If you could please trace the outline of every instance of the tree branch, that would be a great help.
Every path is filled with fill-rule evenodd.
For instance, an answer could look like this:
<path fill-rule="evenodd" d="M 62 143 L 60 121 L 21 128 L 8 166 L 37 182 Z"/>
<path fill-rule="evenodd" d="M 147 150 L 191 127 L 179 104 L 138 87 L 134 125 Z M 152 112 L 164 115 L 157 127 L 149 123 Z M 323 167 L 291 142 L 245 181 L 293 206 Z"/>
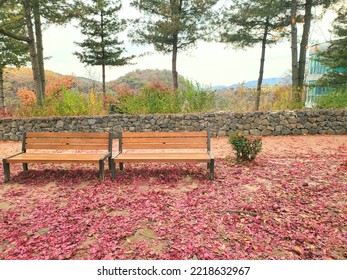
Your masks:
<path fill-rule="evenodd" d="M 0 8 L 4 5 L 7 0 L 0 0 Z"/>
<path fill-rule="evenodd" d="M 20 41 L 23 41 L 29 43 L 32 41 L 29 37 L 18 35 L 14 33 L 1 28 L 0 30 L 0 34 L 3 34 L 4 35 Z"/>

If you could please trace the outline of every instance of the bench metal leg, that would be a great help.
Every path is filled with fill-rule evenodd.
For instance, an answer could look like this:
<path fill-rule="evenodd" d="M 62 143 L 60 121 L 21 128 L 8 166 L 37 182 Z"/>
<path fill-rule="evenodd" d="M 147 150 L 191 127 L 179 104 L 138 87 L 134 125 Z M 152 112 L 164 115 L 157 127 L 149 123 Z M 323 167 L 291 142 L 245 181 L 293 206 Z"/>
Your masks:
<path fill-rule="evenodd" d="M 99 171 L 100 181 L 104 181 L 104 162 L 103 160 L 99 160 Z"/>
<path fill-rule="evenodd" d="M 112 181 L 114 181 L 116 176 L 116 165 L 113 159 L 111 159 L 110 162 L 111 167 Z"/>
<path fill-rule="evenodd" d="M 10 179 L 10 164 L 8 163 L 7 162 L 4 158 L 3 160 L 4 174 L 5 178 L 5 182 L 8 182 Z"/>
<path fill-rule="evenodd" d="M 28 164 L 27 163 L 23 163 L 23 169 L 24 171 L 28 171 Z"/>
<path fill-rule="evenodd" d="M 112 163 L 111 162 L 112 160 L 109 156 L 108 161 L 108 165 L 110 171 L 112 168 Z"/>
<path fill-rule="evenodd" d="M 207 169 L 210 169 L 210 163 L 207 163 Z"/>
<path fill-rule="evenodd" d="M 214 180 L 214 159 L 211 159 L 210 166 L 210 180 Z"/>
<path fill-rule="evenodd" d="M 121 170 L 125 169 L 124 168 L 124 164 L 123 163 L 119 163 L 120 169 Z"/>

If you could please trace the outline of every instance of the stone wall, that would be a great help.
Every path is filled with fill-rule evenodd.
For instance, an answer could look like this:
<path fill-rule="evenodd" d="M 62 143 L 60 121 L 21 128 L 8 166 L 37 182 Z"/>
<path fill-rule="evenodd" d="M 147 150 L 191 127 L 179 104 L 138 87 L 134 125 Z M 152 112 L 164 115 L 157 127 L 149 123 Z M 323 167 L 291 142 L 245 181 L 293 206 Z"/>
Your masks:
<path fill-rule="evenodd" d="M 285 135 L 316 134 L 347 134 L 347 109 L 332 110 L 310 109 L 310 110 L 266 112 L 260 112 L 238 113 L 224 112 L 201 114 L 179 114 L 157 115 L 125 115 L 117 114 L 108 116 L 94 117 L 62 117 L 19 119 L 0 119 L 0 140 L 20 140 L 21 136 L 24 131 L 68 131 L 85 132 L 108 131 L 117 134 L 121 131 L 189 131 L 210 130 L 212 136 L 224 136 L 234 131 L 242 131 L 247 134 L 254 135 Z"/>

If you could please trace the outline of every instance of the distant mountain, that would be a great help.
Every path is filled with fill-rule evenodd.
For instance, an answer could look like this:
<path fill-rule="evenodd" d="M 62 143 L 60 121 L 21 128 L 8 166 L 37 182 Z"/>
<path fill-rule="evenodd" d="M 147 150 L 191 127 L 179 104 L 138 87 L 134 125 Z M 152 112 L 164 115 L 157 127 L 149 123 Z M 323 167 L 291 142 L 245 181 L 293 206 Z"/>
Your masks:
<path fill-rule="evenodd" d="M 89 78 L 78 76 L 75 77 L 76 81 L 76 86 L 75 86 L 79 91 L 84 92 L 86 93 L 92 91 L 90 90 L 97 91 L 102 91 L 102 83 Z M 107 84 L 106 85 L 107 87 Z"/>
<path fill-rule="evenodd" d="M 143 87 L 147 84 L 151 82 L 161 82 L 169 86 L 171 86 L 173 82 L 172 76 L 172 72 L 169 70 L 147 69 L 143 70 L 136 70 L 128 73 L 124 75 L 113 81 L 108 82 L 108 85 L 117 84 L 127 84 L 130 88 L 135 89 L 139 89 Z M 179 82 L 185 80 L 183 76 L 179 75 Z"/>
<path fill-rule="evenodd" d="M 250 81 L 236 84 L 233 84 L 229 86 L 221 85 L 219 85 L 211 87 L 212 90 L 216 90 L 233 88 L 237 88 L 241 85 L 242 85 L 248 88 L 256 88 L 257 86 L 258 80 L 254 80 Z M 290 83 L 291 79 L 291 76 L 287 76 L 283 77 L 276 77 L 263 79 L 263 85 L 281 85 Z"/>
<path fill-rule="evenodd" d="M 114 84 L 126 84 L 136 90 L 141 88 L 150 82 L 162 82 L 170 86 L 172 85 L 172 74 L 170 70 L 145 69 L 147 70 L 137 70 L 130 72 L 123 76 L 115 80 L 106 83 L 107 90 L 113 90 Z M 32 75 L 32 70 L 29 68 L 21 68 L 17 69 L 13 68 L 6 68 L 4 74 L 4 79 L 5 81 L 4 86 L 7 98 L 9 100 L 17 98 L 17 92 L 19 88 L 24 88 L 33 89 L 34 87 Z M 102 83 L 85 77 L 75 77 L 75 81 L 74 88 L 76 88 L 80 91 L 86 93 L 92 90 L 97 91 L 102 91 Z M 257 84 L 257 80 L 240 83 L 227 86 L 223 85 L 218 85 L 211 87 L 211 89 L 220 92 L 233 88 L 237 88 L 242 85 L 248 88 L 255 88 Z M 278 77 L 268 78 L 263 80 L 263 85 L 289 84 L 291 80 L 290 75 L 285 77 Z M 46 78 L 47 84 L 64 76 L 64 75 L 47 70 L 46 71 Z M 185 80 L 183 76 L 178 76 L 181 83 Z"/>

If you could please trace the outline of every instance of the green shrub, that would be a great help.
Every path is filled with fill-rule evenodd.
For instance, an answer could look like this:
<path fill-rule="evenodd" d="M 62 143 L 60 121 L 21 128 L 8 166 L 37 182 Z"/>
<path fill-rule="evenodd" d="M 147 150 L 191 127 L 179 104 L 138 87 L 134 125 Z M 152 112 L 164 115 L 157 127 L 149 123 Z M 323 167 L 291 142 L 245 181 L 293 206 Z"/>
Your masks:
<path fill-rule="evenodd" d="M 175 94 L 172 88 L 163 83 L 157 82 L 151 82 L 142 88 L 139 96 L 141 102 L 139 103 L 143 105 L 145 113 L 153 114 L 156 113 L 177 113 L 176 105 L 176 101 Z"/>
<path fill-rule="evenodd" d="M 261 137 L 247 136 L 246 136 L 239 132 L 238 132 L 231 134 L 229 137 L 229 142 L 232 146 L 236 153 L 237 159 L 239 161 L 254 161 L 255 159 L 257 154 L 261 151 L 262 147 L 262 141 Z"/>
<path fill-rule="evenodd" d="M 92 92 L 88 94 L 84 94 L 76 90 L 62 88 L 59 94 L 50 96 L 45 99 L 43 103 L 43 106 L 39 106 L 35 103 L 25 104 L 20 104 L 15 113 L 16 116 L 29 117 L 52 116 L 69 116 L 92 115 L 98 115 L 105 114 L 105 111 L 103 107 L 103 102 L 101 98 L 96 93 Z"/>
<path fill-rule="evenodd" d="M 144 86 L 140 91 L 136 93 L 132 91 L 117 90 L 118 99 L 116 105 L 119 111 L 130 114 L 152 114 L 159 113 L 163 114 L 168 113 L 182 113 L 205 112 L 213 110 L 215 97 L 212 92 L 202 88 L 197 84 L 188 81 L 184 81 L 182 87 L 183 88 L 174 92 L 172 88 L 163 83 L 156 82 L 152 82 Z"/>
<path fill-rule="evenodd" d="M 182 89 L 178 92 L 179 98 L 180 113 L 206 112 L 213 111 L 215 107 L 216 101 L 215 94 L 211 91 L 204 88 L 199 84 L 188 81 L 184 81 Z"/>
<path fill-rule="evenodd" d="M 347 88 L 343 89 L 333 91 L 327 95 L 323 96 L 320 97 L 317 102 L 316 107 L 319 108 L 347 108 Z"/>

